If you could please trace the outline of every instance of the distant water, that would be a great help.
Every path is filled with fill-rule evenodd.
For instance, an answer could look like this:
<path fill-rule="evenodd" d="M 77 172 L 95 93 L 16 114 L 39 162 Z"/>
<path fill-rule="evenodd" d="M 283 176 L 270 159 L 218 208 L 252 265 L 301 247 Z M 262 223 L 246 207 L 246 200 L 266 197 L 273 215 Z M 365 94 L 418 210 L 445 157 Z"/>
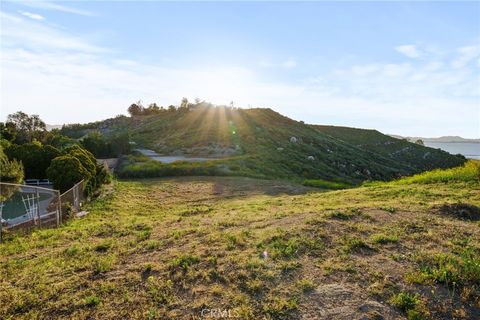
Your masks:
<path fill-rule="evenodd" d="M 431 142 L 425 141 L 425 145 L 432 148 L 441 149 L 448 152 L 452 154 L 463 154 L 466 158 L 475 159 L 480 159 L 480 143 L 462 142 Z"/>

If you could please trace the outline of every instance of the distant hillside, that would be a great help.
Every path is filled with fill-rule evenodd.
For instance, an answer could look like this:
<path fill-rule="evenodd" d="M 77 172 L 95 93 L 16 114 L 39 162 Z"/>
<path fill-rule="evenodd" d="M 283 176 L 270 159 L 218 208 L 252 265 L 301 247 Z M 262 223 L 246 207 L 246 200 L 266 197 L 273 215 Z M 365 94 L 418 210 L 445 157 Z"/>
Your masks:
<path fill-rule="evenodd" d="M 459 136 L 444 136 L 435 138 L 415 137 L 404 137 L 397 135 L 389 135 L 392 137 L 399 139 L 406 139 L 410 141 L 423 140 L 421 141 L 428 142 L 435 142 L 462 143 L 480 143 L 480 139 L 473 139 L 463 138 Z"/>
<path fill-rule="evenodd" d="M 192 173 L 235 175 L 242 175 L 300 180 L 305 179 L 321 179 L 353 183 L 358 183 L 364 180 L 386 180 L 434 168 L 445 168 L 462 164 L 465 160 L 442 151 L 435 150 L 392 138 L 375 131 L 347 128 L 308 125 L 288 118 L 270 109 L 237 109 L 225 107 L 200 106 L 193 108 L 184 108 L 174 111 L 166 111 L 153 116 L 122 117 L 76 127 L 67 127 L 61 130 L 77 137 L 91 130 L 99 130 L 106 134 L 121 130 L 129 130 L 133 141 L 138 145 L 152 149 L 162 154 L 176 154 L 218 157 L 223 159 L 194 165 L 193 169 L 184 164 L 172 164 L 168 169 L 151 164 L 145 167 L 150 171 L 141 175 L 187 174 Z M 125 176 L 135 176 L 133 171 Z"/>
<path fill-rule="evenodd" d="M 370 130 L 336 126 L 313 125 L 313 127 L 322 132 L 353 145 L 364 150 L 371 151 L 393 160 L 406 164 L 415 170 L 422 171 L 429 170 L 440 167 L 450 166 L 457 160 L 452 160 L 447 152 L 437 149 L 427 147 L 417 144 L 409 142 L 403 139 L 399 139 L 381 133 L 376 130 Z"/>

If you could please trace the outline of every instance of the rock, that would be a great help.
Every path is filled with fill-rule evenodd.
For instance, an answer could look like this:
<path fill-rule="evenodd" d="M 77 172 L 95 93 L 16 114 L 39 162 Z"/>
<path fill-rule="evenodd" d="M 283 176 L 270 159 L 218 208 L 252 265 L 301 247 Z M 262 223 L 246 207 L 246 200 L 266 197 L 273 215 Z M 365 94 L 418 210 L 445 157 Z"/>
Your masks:
<path fill-rule="evenodd" d="M 76 212 L 76 217 L 79 218 L 86 216 L 88 213 L 87 211 L 81 211 L 77 213 Z"/>
<path fill-rule="evenodd" d="M 278 146 L 277 151 L 282 151 L 285 149 L 283 147 L 279 147 Z"/>
<path fill-rule="evenodd" d="M 315 159 L 315 157 L 313 156 L 309 156 L 308 155 L 307 160 L 314 161 Z"/>
<path fill-rule="evenodd" d="M 297 138 L 293 136 L 290 138 L 290 142 L 292 143 L 296 143 L 297 142 Z"/>

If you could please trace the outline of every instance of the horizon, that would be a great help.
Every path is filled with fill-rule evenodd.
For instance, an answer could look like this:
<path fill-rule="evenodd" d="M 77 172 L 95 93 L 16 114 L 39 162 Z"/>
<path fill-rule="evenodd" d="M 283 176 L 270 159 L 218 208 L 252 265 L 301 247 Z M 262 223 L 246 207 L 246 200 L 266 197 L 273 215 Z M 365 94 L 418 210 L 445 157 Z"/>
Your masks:
<path fill-rule="evenodd" d="M 130 104 L 140 100 L 146 105 L 155 102 L 161 106 L 177 105 L 183 96 L 192 101 L 196 98 L 214 103 L 270 108 L 295 120 L 308 123 L 374 129 L 384 133 L 412 137 L 457 136 L 480 139 L 480 3 L 430 3 L 420 2 L 410 3 L 244 2 L 209 3 L 193 2 L 116 2 L 96 2 L 2 1 L 1 6 L 1 118 L 20 110 L 30 114 L 37 114 L 50 125 L 99 121 L 125 113 Z"/>

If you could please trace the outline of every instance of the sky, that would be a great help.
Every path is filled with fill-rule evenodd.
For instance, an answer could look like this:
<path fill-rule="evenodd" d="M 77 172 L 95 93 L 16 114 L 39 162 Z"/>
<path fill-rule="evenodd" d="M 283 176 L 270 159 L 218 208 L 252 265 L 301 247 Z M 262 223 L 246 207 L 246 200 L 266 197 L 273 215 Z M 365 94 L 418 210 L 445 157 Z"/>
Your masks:
<path fill-rule="evenodd" d="M 455 135 L 471 138 L 480 138 L 480 2 L 180 2 L 72 1 L 62 2 L 40 1 L 2 1 L 0 5 L 1 74 L 0 103 L 0 122 L 9 114 L 21 110 L 30 114 L 38 114 L 47 124 L 79 123 L 95 121 L 126 113 L 127 106 L 139 100 L 145 105 L 155 102 L 160 105 L 179 104 L 182 97 L 205 100 L 217 104 L 229 104 L 232 100 L 237 107 L 269 107 L 291 118 L 315 124 L 327 124 L 376 129 L 384 133 L 428 137 Z"/>

